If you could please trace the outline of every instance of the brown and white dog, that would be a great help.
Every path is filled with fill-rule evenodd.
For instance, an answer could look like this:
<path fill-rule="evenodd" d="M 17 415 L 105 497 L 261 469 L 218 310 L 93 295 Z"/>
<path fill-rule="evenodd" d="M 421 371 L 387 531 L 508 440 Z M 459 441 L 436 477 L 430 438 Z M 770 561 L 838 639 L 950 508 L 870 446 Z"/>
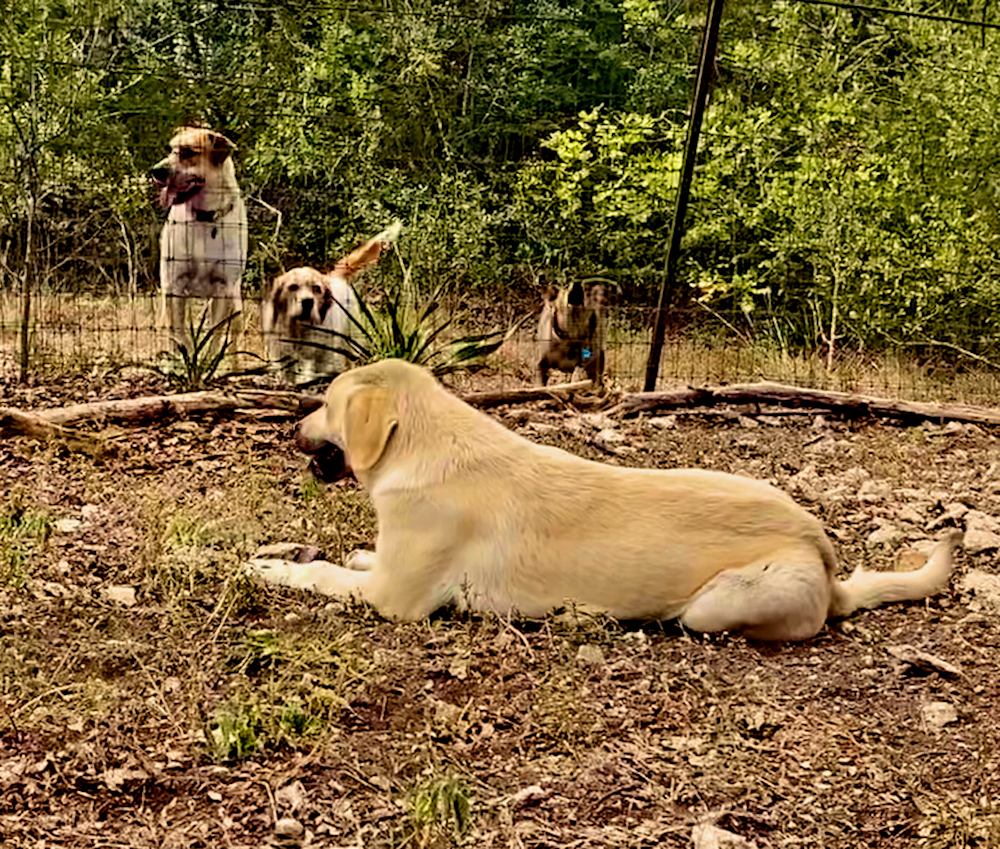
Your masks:
<path fill-rule="evenodd" d="M 241 280 L 247 260 L 248 231 L 246 210 L 236 178 L 232 155 L 236 146 L 223 135 L 202 127 L 186 126 L 178 129 L 170 142 L 170 154 L 152 168 L 151 177 L 158 189 L 160 204 L 170 211 L 161 234 L 160 272 L 165 321 L 168 325 L 173 345 L 191 350 L 192 341 L 188 318 L 188 302 L 193 298 L 209 300 L 209 330 L 229 320 L 217 333 L 237 339 L 241 336 L 241 321 L 238 317 L 242 310 Z"/>
<path fill-rule="evenodd" d="M 602 284 L 595 284 L 585 291 L 581 281 L 575 281 L 568 291 L 552 286 L 543 289 L 543 302 L 537 334 L 538 352 L 536 367 L 536 385 L 546 386 L 550 370 L 554 368 L 572 375 L 577 367 L 582 367 L 590 380 L 599 386 L 603 379 L 605 360 L 605 327 L 604 308 L 606 301 L 606 290 Z"/>
<path fill-rule="evenodd" d="M 351 343 L 347 339 L 357 327 L 358 311 L 352 281 L 365 269 L 378 262 L 398 238 L 402 225 L 397 222 L 337 262 L 328 274 L 309 267 L 293 268 L 276 278 L 261 305 L 261 324 L 269 360 L 280 369 L 289 382 L 304 384 L 345 371 L 348 366 L 347 357 L 333 349 L 349 349 Z"/>

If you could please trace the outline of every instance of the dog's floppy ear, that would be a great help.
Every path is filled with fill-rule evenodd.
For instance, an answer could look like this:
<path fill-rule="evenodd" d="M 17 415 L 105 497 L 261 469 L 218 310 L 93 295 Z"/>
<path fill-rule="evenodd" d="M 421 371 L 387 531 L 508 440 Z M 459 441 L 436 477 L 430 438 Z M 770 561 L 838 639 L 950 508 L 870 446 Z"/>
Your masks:
<path fill-rule="evenodd" d="M 328 282 L 324 281 L 323 286 L 323 294 L 319 302 L 318 311 L 319 322 L 322 324 L 325 320 L 327 315 L 334 304 L 334 297 L 330 286 Z"/>
<path fill-rule="evenodd" d="M 365 471 L 372 468 L 381 458 L 392 434 L 398 424 L 394 411 L 389 390 L 385 387 L 371 384 L 361 384 L 351 390 L 346 401 L 344 428 L 345 449 L 352 467 L 357 471 Z"/>
<path fill-rule="evenodd" d="M 265 333 L 270 332 L 275 326 L 277 316 L 281 315 L 284 309 L 283 295 L 284 291 L 283 280 L 284 274 L 272 283 L 271 292 L 261 302 L 261 330 Z"/>
<path fill-rule="evenodd" d="M 228 139 L 223 135 L 216 133 L 211 133 L 212 145 L 209 156 L 212 165 L 218 167 L 236 150 L 236 146 Z"/>

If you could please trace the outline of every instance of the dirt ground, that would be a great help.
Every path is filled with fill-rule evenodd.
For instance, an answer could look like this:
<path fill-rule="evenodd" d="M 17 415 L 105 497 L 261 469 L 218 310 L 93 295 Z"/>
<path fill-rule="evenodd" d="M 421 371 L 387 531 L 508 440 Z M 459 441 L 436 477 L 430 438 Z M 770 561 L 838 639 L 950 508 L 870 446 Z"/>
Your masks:
<path fill-rule="evenodd" d="M 788 490 L 824 520 L 848 568 L 913 563 L 918 545 L 953 526 L 966 529 L 966 546 L 950 589 L 934 599 L 859 613 L 800 645 L 770 646 L 730 635 L 694 636 L 671 624 L 619 624 L 567 609 L 536 621 L 442 614 L 419 624 L 391 624 L 363 607 L 262 587 L 243 577 L 240 563 L 261 544 L 289 539 L 316 543 L 330 556 L 373 540 L 374 518 L 364 494 L 348 483 L 321 491 L 292 446 L 293 421 L 265 416 L 204 417 L 147 428 L 107 430 L 121 446 L 117 455 L 97 460 L 13 438 L 0 443 L 0 844 L 21 847 L 548 847 L 1000 847 L 1000 578 L 1000 450 L 996 433 L 980 427 L 849 422 L 804 411 L 727 409 L 615 421 L 548 402 L 491 411 L 524 436 L 604 462 L 647 467 L 697 466 L 763 477 Z M 32 388 L 0 386 L 9 403 L 27 409 L 160 391 L 154 381 L 108 382 L 93 376 Z"/>

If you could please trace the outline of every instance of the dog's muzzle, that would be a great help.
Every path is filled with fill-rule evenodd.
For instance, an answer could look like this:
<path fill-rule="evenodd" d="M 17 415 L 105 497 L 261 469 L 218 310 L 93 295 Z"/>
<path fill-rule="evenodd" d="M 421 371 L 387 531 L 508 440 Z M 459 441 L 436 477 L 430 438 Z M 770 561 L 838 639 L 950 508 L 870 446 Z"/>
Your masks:
<path fill-rule="evenodd" d="M 197 194 L 203 187 L 205 181 L 198 179 L 189 179 L 185 181 L 179 181 L 176 175 L 167 167 L 157 166 L 150 173 L 151 179 L 158 193 L 158 199 L 161 206 L 167 208 L 185 203 Z"/>
<path fill-rule="evenodd" d="M 310 469 L 314 476 L 322 482 L 331 483 L 353 475 L 353 471 L 343 451 L 336 445 L 330 442 L 316 443 L 304 437 L 300 431 L 296 432 L 296 445 L 300 451 L 311 456 Z"/>
<path fill-rule="evenodd" d="M 314 300 L 310 298 L 302 300 L 300 314 L 295 318 L 299 321 L 304 322 L 311 322 L 312 318 L 314 304 Z"/>

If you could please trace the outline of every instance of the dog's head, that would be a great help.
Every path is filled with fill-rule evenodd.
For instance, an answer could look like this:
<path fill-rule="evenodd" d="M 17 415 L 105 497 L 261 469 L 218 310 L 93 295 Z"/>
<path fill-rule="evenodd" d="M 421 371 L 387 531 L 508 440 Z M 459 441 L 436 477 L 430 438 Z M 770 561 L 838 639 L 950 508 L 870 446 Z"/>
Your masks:
<path fill-rule="evenodd" d="M 599 342 L 603 308 L 606 304 L 606 290 L 603 284 L 595 284 L 585 290 L 581 281 L 575 281 L 567 291 L 548 285 L 542 290 L 543 308 L 543 320 L 551 329 L 546 335 L 551 346 L 570 344 L 595 347 Z"/>
<path fill-rule="evenodd" d="M 205 128 L 188 126 L 180 128 L 170 141 L 170 153 L 150 170 L 152 179 L 159 192 L 160 203 L 164 208 L 187 203 L 196 197 L 208 185 L 222 186 L 235 181 L 235 173 L 230 156 L 237 147 L 225 136 Z"/>
<path fill-rule="evenodd" d="M 280 275 L 273 283 L 269 298 L 274 317 L 283 317 L 290 322 L 290 329 L 294 329 L 296 323 L 317 326 L 322 325 L 334 303 L 334 297 L 329 277 L 311 268 L 297 268 Z"/>
<path fill-rule="evenodd" d="M 434 385 L 434 378 L 424 368 L 399 360 L 386 360 L 339 375 L 327 390 L 323 405 L 301 422 L 296 434 L 297 448 L 312 457 L 311 470 L 321 481 L 332 482 L 354 473 L 360 473 L 362 480 L 382 461 L 391 447 L 393 437 L 400 425 L 407 392 L 414 387 Z"/>

